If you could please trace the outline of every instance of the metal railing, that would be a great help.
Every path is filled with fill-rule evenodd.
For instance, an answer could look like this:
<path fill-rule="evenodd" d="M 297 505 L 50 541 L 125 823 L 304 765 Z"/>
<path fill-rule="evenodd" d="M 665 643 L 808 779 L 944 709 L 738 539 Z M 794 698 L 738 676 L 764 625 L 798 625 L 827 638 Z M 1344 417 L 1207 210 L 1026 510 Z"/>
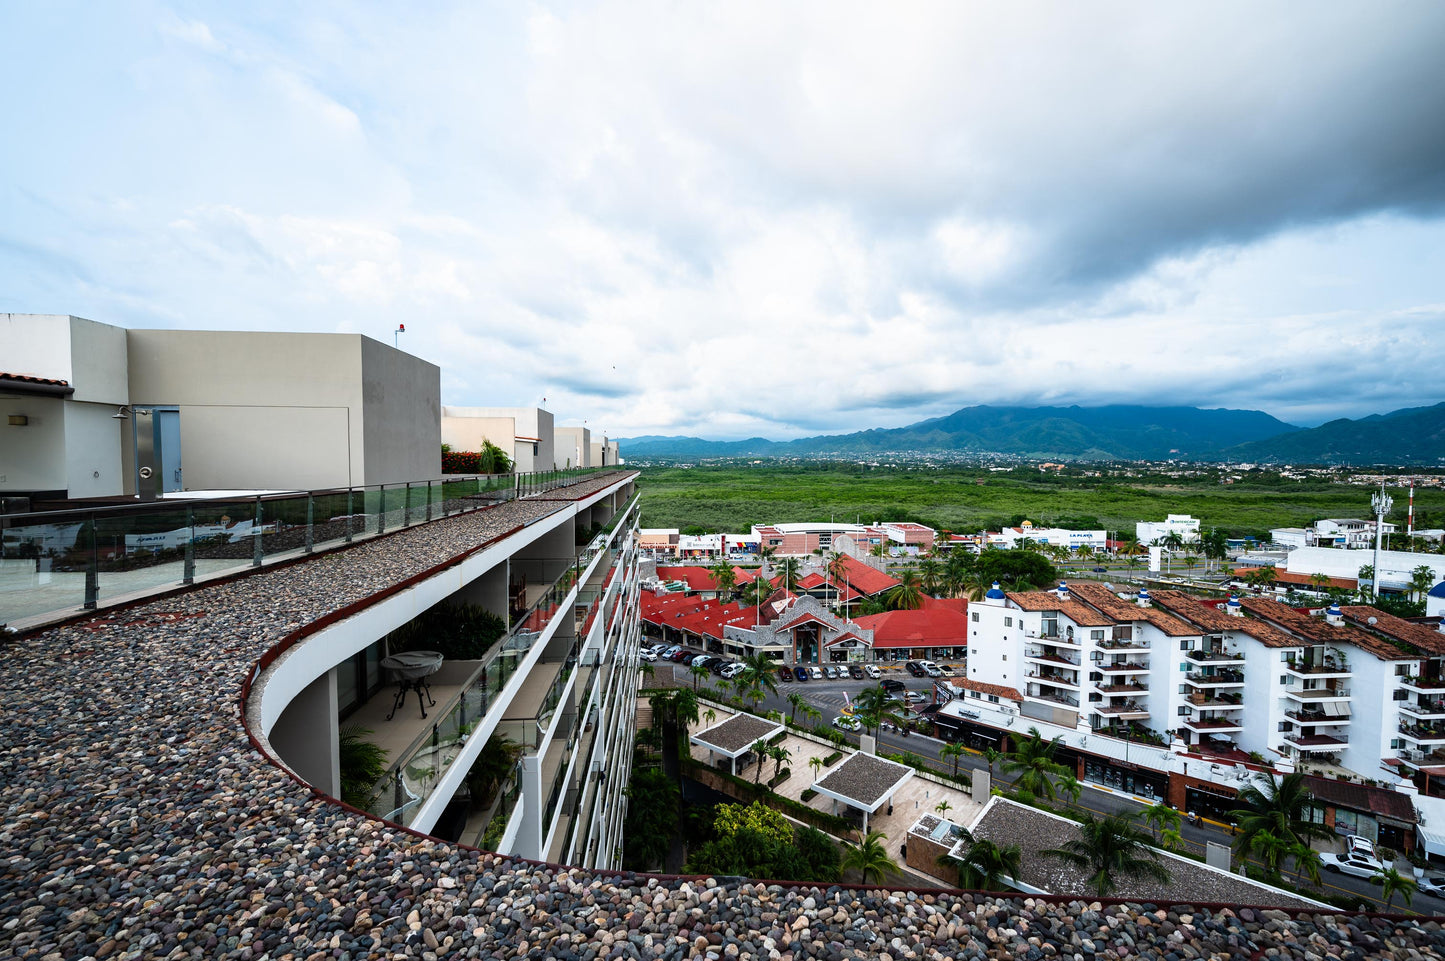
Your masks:
<path fill-rule="evenodd" d="M 103 598 L 134 595 L 193 583 L 198 578 L 256 567 L 278 558 L 300 555 L 567 486 L 595 472 L 591 468 L 533 474 L 461 475 L 404 483 L 287 493 L 155 501 L 115 506 L 0 515 L 0 623 L 96 608 Z"/>

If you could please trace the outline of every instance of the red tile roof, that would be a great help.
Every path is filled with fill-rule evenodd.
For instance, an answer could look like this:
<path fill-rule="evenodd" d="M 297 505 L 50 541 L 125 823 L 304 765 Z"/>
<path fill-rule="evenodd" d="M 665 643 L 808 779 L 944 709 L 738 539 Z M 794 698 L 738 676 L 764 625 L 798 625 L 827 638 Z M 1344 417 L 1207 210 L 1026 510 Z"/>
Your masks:
<path fill-rule="evenodd" d="M 845 555 L 839 555 L 847 570 L 846 581 L 849 586 L 866 595 L 874 596 L 898 584 L 898 580 L 883 572 L 875 569 L 855 558 Z"/>
<path fill-rule="evenodd" d="M 967 613 L 968 602 L 967 598 L 935 598 L 924 594 L 923 601 L 923 609 L 928 610 L 936 609 L 951 610 L 961 613 Z"/>
<path fill-rule="evenodd" d="M 1142 621 L 1150 623 L 1168 636 L 1175 637 L 1200 636 L 1201 630 L 1166 612 L 1152 607 L 1144 607 L 1125 601 L 1100 584 L 1079 583 L 1071 586 L 1069 591 L 1081 601 L 1119 622 Z"/>
<path fill-rule="evenodd" d="M 1241 599 L 1241 604 L 1250 612 L 1280 627 L 1289 633 L 1306 639 L 1308 644 L 1331 644 L 1344 643 L 1356 646 L 1382 660 L 1403 660 L 1412 656 L 1384 638 L 1348 624 L 1332 625 L 1323 618 L 1313 616 L 1276 601 L 1249 597 Z"/>
<path fill-rule="evenodd" d="M 1302 647 L 1304 642 L 1269 624 L 1249 616 L 1235 617 L 1221 610 L 1211 601 L 1202 601 L 1178 591 L 1162 590 L 1151 593 L 1154 603 L 1161 605 L 1187 621 L 1213 633 L 1235 631 L 1249 635 L 1271 648 Z"/>
<path fill-rule="evenodd" d="M 717 589 L 715 581 L 711 573 L 707 568 L 695 566 L 672 566 L 668 567 L 658 566 L 657 571 L 658 577 L 665 581 L 681 581 L 687 584 L 688 589 L 694 591 L 713 591 Z"/>
<path fill-rule="evenodd" d="M 1276 569 L 1274 583 L 1297 585 L 1312 588 L 1334 588 L 1353 591 L 1358 587 L 1358 579 L 1330 577 L 1322 585 L 1316 585 L 1309 575 Z M 1233 570 L 1233 576 L 1238 579 L 1244 579 L 1252 571 L 1259 568 L 1244 567 Z"/>
<path fill-rule="evenodd" d="M 798 583 L 799 590 L 810 593 L 820 589 L 827 599 L 831 600 L 835 589 L 843 603 L 847 603 L 861 596 L 857 591 L 840 582 L 836 584 L 822 575 L 814 572 L 800 579 Z"/>
<path fill-rule="evenodd" d="M 32 384 L 40 386 L 66 387 L 70 386 L 68 381 L 61 379 L 53 379 L 43 378 L 35 375 L 20 373 L 0 372 L 0 379 Z"/>
<path fill-rule="evenodd" d="M 860 628 L 873 630 L 873 648 L 899 648 L 949 646 L 963 646 L 967 643 L 968 619 L 962 612 L 942 608 L 926 609 L 903 610 L 859 617 L 853 620 Z"/>
<path fill-rule="evenodd" d="M 1359 626 L 1401 641 L 1435 655 L 1445 654 L 1445 635 L 1428 625 L 1406 620 L 1367 605 L 1352 605 L 1340 607 L 1345 619 Z"/>
<path fill-rule="evenodd" d="M 1057 593 L 1050 591 L 1036 591 L 1032 592 L 1007 592 L 1005 596 L 1023 610 L 1033 612 L 1056 611 L 1065 615 L 1077 625 L 1084 627 L 1095 627 L 1112 626 L 1115 621 L 1075 599 L 1060 597 Z"/>

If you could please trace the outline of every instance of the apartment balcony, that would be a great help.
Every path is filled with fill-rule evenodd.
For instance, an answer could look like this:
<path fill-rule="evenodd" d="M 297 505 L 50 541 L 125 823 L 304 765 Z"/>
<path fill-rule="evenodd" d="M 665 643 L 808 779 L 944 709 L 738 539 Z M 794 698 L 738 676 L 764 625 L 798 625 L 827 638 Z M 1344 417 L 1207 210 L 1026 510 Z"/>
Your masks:
<path fill-rule="evenodd" d="M 1185 683 L 1196 688 L 1209 688 L 1242 687 L 1246 685 L 1243 671 L 1228 669 L 1192 672 L 1186 673 L 1183 677 Z"/>
<path fill-rule="evenodd" d="M 1215 710 L 1242 710 L 1242 696 L 1238 694 L 1222 693 L 1210 689 L 1193 692 L 1185 698 L 1189 704 L 1197 709 L 1204 708 Z"/>
<path fill-rule="evenodd" d="M 1037 647 L 1030 647 L 1025 649 L 1025 657 L 1029 660 L 1049 664 L 1059 664 L 1078 669 L 1081 665 L 1077 654 L 1071 655 Z"/>
<path fill-rule="evenodd" d="M 1104 694 L 1128 694 L 1136 697 L 1149 695 L 1149 690 L 1148 686 L 1137 681 L 1130 680 L 1125 676 L 1108 678 L 1095 684 L 1095 690 Z"/>
<path fill-rule="evenodd" d="M 1313 704 L 1328 701 L 1348 700 L 1351 694 L 1350 688 L 1336 687 L 1334 688 L 1314 688 L 1310 689 L 1296 688 L 1287 688 L 1284 692 L 1285 696 L 1300 703 Z"/>
<path fill-rule="evenodd" d="M 1231 666 L 1235 665 L 1242 666 L 1245 662 L 1244 655 L 1237 653 L 1232 653 L 1221 650 L 1196 650 L 1187 652 L 1187 656 L 1191 661 L 1201 664 L 1208 664 L 1216 666 Z"/>
<path fill-rule="evenodd" d="M 1285 715 L 1297 723 L 1312 725 L 1318 724 L 1339 725 L 1347 725 L 1351 723 L 1348 705 L 1330 702 L 1326 707 L 1333 708 L 1344 713 L 1336 713 L 1326 710 L 1304 708 L 1296 710 L 1286 710 Z"/>
<path fill-rule="evenodd" d="M 1285 669 L 1287 673 L 1296 677 L 1317 679 L 1326 678 L 1350 678 L 1352 674 L 1347 662 L 1342 659 L 1326 659 L 1319 661 L 1308 661 L 1298 660 L 1290 662 L 1286 662 Z"/>
<path fill-rule="evenodd" d="M 1144 674 L 1149 673 L 1150 668 L 1147 662 L 1135 661 L 1124 661 L 1122 662 L 1102 662 L 1092 665 L 1092 669 L 1100 671 L 1109 676 Z"/>
<path fill-rule="evenodd" d="M 1091 705 L 1091 712 L 1100 716 L 1116 720 L 1147 720 L 1151 714 L 1148 708 L 1135 702 L 1128 702 L 1121 704 L 1110 704 L 1096 703 Z"/>
<path fill-rule="evenodd" d="M 1292 733 L 1285 735 L 1286 742 L 1300 752 L 1317 753 L 1337 752 L 1348 746 L 1349 739 L 1347 734 L 1310 734 Z"/>
<path fill-rule="evenodd" d="M 1056 631 L 1036 631 L 1025 629 L 1023 633 L 1025 638 L 1038 641 L 1043 644 L 1056 645 L 1063 645 L 1073 648 L 1079 647 L 1079 641 L 1074 635 L 1061 634 Z"/>
<path fill-rule="evenodd" d="M 1078 698 L 1036 689 L 1025 692 L 1024 696 L 1026 700 L 1038 701 L 1052 704 L 1061 705 L 1076 709 L 1080 706 Z"/>
<path fill-rule="evenodd" d="M 1432 700 L 1442 692 L 1445 692 L 1445 678 L 1437 677 L 1422 677 L 1408 676 L 1400 679 L 1403 687 L 1407 690 L 1430 695 L 1428 699 Z"/>
<path fill-rule="evenodd" d="M 1406 714 L 1418 718 L 1445 718 L 1445 701 L 1421 699 L 1417 702 L 1399 702 L 1399 708 L 1402 714 Z"/>
<path fill-rule="evenodd" d="M 1197 718 L 1186 718 L 1183 722 L 1183 726 L 1192 731 L 1202 734 L 1224 734 L 1244 731 L 1242 719 L 1217 716 Z"/>
<path fill-rule="evenodd" d="M 1080 685 L 1077 676 L 1072 677 L 1062 672 L 1045 670 L 1041 671 L 1032 670 L 1026 672 L 1025 676 L 1028 680 L 1077 691 Z"/>
<path fill-rule="evenodd" d="M 1149 641 L 1141 638 L 1125 639 L 1115 638 L 1097 642 L 1097 646 L 1105 650 L 1115 651 L 1132 650 L 1150 650 L 1150 645 Z"/>
<path fill-rule="evenodd" d="M 1402 737 L 1418 745 L 1430 746 L 1445 745 L 1445 725 L 1431 724 L 1417 725 L 1401 722 L 1399 730 Z"/>

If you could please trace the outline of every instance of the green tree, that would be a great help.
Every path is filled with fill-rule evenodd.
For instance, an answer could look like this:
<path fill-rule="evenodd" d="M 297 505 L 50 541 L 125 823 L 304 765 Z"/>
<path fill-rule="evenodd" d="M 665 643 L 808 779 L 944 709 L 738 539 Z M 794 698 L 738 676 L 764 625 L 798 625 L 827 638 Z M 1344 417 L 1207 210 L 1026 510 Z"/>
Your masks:
<path fill-rule="evenodd" d="M 1042 555 L 1028 550 L 998 550 L 990 549 L 980 553 L 976 563 L 976 573 L 988 584 L 996 580 L 1008 590 L 1023 590 L 1042 589 L 1057 584 L 1058 570 Z"/>
<path fill-rule="evenodd" d="M 769 756 L 769 745 L 766 740 L 760 738 L 752 744 L 751 749 L 754 756 L 755 770 L 755 785 L 760 783 L 761 774 L 763 763 Z"/>
<path fill-rule="evenodd" d="M 823 758 L 815 755 L 809 758 L 808 762 L 809 766 L 813 768 L 813 779 L 816 781 L 824 765 Z"/>
<path fill-rule="evenodd" d="M 723 560 L 719 560 L 716 564 L 712 565 L 709 571 L 718 594 L 720 600 L 731 595 L 737 584 L 737 575 L 732 565 Z"/>
<path fill-rule="evenodd" d="M 363 810 L 372 800 L 371 791 L 386 772 L 387 751 L 365 739 L 373 733 L 370 729 L 353 725 L 340 729 L 338 737 L 341 801 Z"/>
<path fill-rule="evenodd" d="M 919 565 L 918 572 L 920 576 L 922 589 L 928 594 L 936 596 L 941 590 L 944 582 L 944 565 L 935 558 L 930 557 L 923 560 Z"/>
<path fill-rule="evenodd" d="M 679 823 L 679 789 L 659 768 L 647 768 L 634 771 L 625 792 L 629 800 L 624 826 L 624 865 L 631 870 L 651 870 L 661 867 Z"/>
<path fill-rule="evenodd" d="M 866 886 L 872 881 L 881 881 L 884 877 L 899 872 L 899 866 L 888 854 L 882 842 L 887 839 L 887 835 L 880 832 L 870 831 L 859 844 L 848 846 L 841 860 L 841 866 L 844 871 L 856 871 L 860 875 L 862 884 Z"/>
<path fill-rule="evenodd" d="M 843 597 L 848 593 L 851 588 L 849 580 L 849 568 L 847 560 L 844 555 L 835 553 L 831 556 L 826 565 L 825 569 L 834 587 L 835 594 L 834 599 L 835 608 L 841 605 Z M 837 587 L 841 584 L 843 589 L 840 593 Z"/>
<path fill-rule="evenodd" d="M 1019 741 L 1017 748 L 1003 759 L 1003 771 L 1015 777 L 1015 789 L 1027 800 L 1038 797 L 1043 797 L 1053 801 L 1056 797 L 1054 779 L 1068 773 L 1068 769 L 1053 758 L 1061 742 L 1061 737 L 1045 742 L 1037 728 L 1030 728 L 1027 737 Z"/>
<path fill-rule="evenodd" d="M 762 699 L 764 689 L 775 694 L 778 688 L 776 671 L 777 663 L 765 654 L 754 653 L 744 656 L 741 660 L 743 667 L 737 678 L 742 683 L 741 688 L 749 692 L 748 697 L 756 704 Z"/>
<path fill-rule="evenodd" d="M 898 583 L 883 592 L 883 600 L 889 610 L 914 610 L 923 607 L 925 594 L 922 582 L 918 574 L 911 570 L 900 571 L 897 579 Z"/>
<path fill-rule="evenodd" d="M 1295 843 L 1291 845 L 1287 852 L 1289 857 L 1293 859 L 1295 870 L 1295 882 L 1297 886 L 1304 876 L 1308 876 L 1312 884 L 1316 886 L 1320 884 L 1320 871 L 1322 864 L 1322 860 L 1318 851 L 1306 844 Z"/>
<path fill-rule="evenodd" d="M 1280 878 L 1280 865 L 1292 847 L 1292 843 L 1287 839 L 1280 837 L 1269 831 L 1259 831 L 1251 840 L 1251 850 L 1264 866 L 1266 874 L 1271 880 Z"/>
<path fill-rule="evenodd" d="M 1142 818 L 1154 832 L 1157 840 L 1161 831 L 1171 830 L 1178 831 L 1182 824 L 1182 817 L 1179 811 L 1161 800 L 1142 811 Z"/>
<path fill-rule="evenodd" d="M 939 812 L 940 816 L 946 818 L 948 811 L 952 809 L 953 806 L 945 799 L 939 802 L 935 807 L 935 810 Z"/>
<path fill-rule="evenodd" d="M 780 776 L 783 764 L 787 762 L 791 756 L 791 752 L 781 744 L 776 745 L 770 745 L 767 752 L 768 756 L 774 761 L 775 767 L 774 778 Z"/>
<path fill-rule="evenodd" d="M 504 735 L 493 733 L 488 739 L 469 770 L 465 779 L 473 809 L 484 809 L 492 803 L 500 786 L 515 772 L 522 748 Z"/>
<path fill-rule="evenodd" d="M 797 592 L 799 577 L 799 563 L 797 559 L 792 557 L 788 557 L 780 561 L 777 567 L 778 585 L 791 592 Z"/>
<path fill-rule="evenodd" d="M 803 696 L 797 692 L 791 692 L 785 697 L 791 709 L 790 720 L 796 723 L 796 717 L 798 710 L 805 706 L 807 702 Z"/>
<path fill-rule="evenodd" d="M 1018 878 L 1022 870 L 1022 852 L 1018 844 L 1000 847 L 993 841 L 986 839 L 974 839 L 968 836 L 969 846 L 962 859 L 955 859 L 947 855 L 940 857 L 939 862 L 950 861 L 958 870 L 958 883 L 961 888 L 986 891 L 999 891 L 1008 889 L 1004 878 Z"/>
<path fill-rule="evenodd" d="M 958 776 L 959 761 L 964 753 L 964 748 L 960 745 L 956 743 L 949 743 L 942 746 L 939 750 L 939 754 L 940 760 L 948 761 L 952 761 L 952 775 L 956 780 Z"/>
<path fill-rule="evenodd" d="M 1434 586 L 1437 580 L 1433 569 L 1430 565 L 1422 564 L 1411 571 L 1411 576 L 1408 586 L 1415 596 L 1415 600 L 1422 600 L 1427 592 Z"/>
<path fill-rule="evenodd" d="M 854 714 L 865 726 L 869 733 L 876 734 L 883 720 L 897 720 L 896 714 L 892 711 L 893 701 L 891 695 L 880 686 L 865 687 L 854 700 Z"/>
<path fill-rule="evenodd" d="M 996 748 L 990 747 L 981 752 L 989 768 L 991 783 L 995 778 L 995 765 L 1004 758 L 1004 754 Z"/>
<path fill-rule="evenodd" d="M 1330 838 L 1334 833 L 1323 825 L 1305 819 L 1312 799 L 1304 783 L 1304 773 L 1296 771 L 1278 778 L 1267 772 L 1257 772 L 1253 782 L 1240 791 L 1237 798 L 1240 806 L 1230 811 L 1228 816 L 1237 823 L 1239 833 L 1235 843 L 1235 851 L 1244 858 L 1255 851 L 1255 838 L 1266 833 L 1283 841 L 1286 846 L 1307 845 L 1309 840 Z"/>
<path fill-rule="evenodd" d="M 1087 813 L 1079 826 L 1079 837 L 1066 843 L 1062 848 L 1043 850 L 1043 854 L 1060 859 L 1090 873 L 1089 883 L 1096 897 L 1106 897 L 1117 888 L 1119 879 L 1127 877 L 1147 878 L 1168 884 L 1171 876 L 1159 861 L 1159 853 L 1149 846 L 1150 836 L 1138 828 L 1131 813 L 1120 812 L 1099 818 Z"/>
<path fill-rule="evenodd" d="M 1401 894 L 1408 908 L 1418 885 L 1413 879 L 1400 874 L 1394 867 L 1385 867 L 1382 871 L 1371 878 L 1371 880 L 1382 885 L 1382 893 L 1385 898 L 1385 910 L 1389 910 L 1396 894 Z"/>
<path fill-rule="evenodd" d="M 697 691 L 701 680 L 708 678 L 711 674 L 706 665 L 694 665 L 689 668 L 689 673 L 693 676 L 694 682 L 693 690 Z"/>

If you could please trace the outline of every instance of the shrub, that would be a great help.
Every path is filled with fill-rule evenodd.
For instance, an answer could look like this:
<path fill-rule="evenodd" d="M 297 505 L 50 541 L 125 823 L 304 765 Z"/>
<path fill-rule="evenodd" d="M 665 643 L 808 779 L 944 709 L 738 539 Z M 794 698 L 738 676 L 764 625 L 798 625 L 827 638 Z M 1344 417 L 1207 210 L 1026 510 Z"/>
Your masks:
<path fill-rule="evenodd" d="M 791 769 L 785 769 L 777 775 L 769 780 L 768 785 L 770 789 L 776 788 L 777 785 L 787 780 L 791 775 Z"/>
<path fill-rule="evenodd" d="M 842 756 L 842 752 L 835 751 L 823 759 L 823 763 L 824 767 L 829 767 L 838 761 Z"/>

